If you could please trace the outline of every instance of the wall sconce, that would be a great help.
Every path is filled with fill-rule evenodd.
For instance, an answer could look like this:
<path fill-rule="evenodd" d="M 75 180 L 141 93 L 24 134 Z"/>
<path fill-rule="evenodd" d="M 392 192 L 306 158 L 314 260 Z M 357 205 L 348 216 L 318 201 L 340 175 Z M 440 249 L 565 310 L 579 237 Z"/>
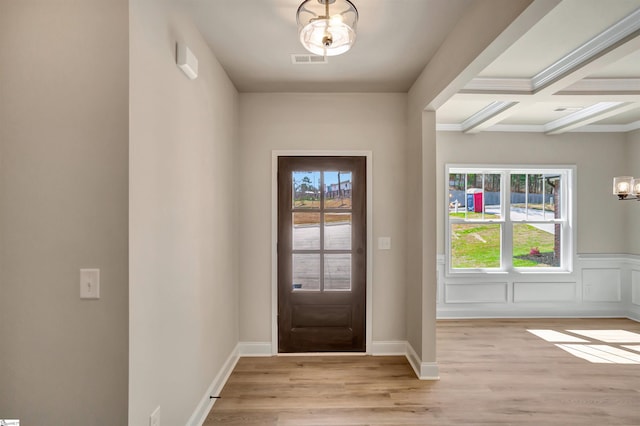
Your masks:
<path fill-rule="evenodd" d="M 635 179 L 630 176 L 622 176 L 618 177 L 615 177 L 613 181 L 613 194 L 618 196 L 619 200 L 640 200 L 640 178 Z"/>

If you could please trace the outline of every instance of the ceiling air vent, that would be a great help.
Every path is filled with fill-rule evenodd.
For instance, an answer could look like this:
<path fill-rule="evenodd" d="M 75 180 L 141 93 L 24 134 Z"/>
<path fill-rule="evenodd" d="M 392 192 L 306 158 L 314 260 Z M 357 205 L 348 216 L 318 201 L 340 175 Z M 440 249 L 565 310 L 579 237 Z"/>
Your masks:
<path fill-rule="evenodd" d="M 302 64 L 306 65 L 315 64 L 324 64 L 328 63 L 327 57 L 323 56 L 308 54 L 291 54 L 291 59 L 293 64 Z"/>

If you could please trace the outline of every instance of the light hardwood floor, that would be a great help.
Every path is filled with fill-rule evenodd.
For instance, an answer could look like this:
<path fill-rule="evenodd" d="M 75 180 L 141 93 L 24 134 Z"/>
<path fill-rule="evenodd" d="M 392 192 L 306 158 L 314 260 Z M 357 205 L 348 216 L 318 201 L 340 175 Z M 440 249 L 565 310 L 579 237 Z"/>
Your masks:
<path fill-rule="evenodd" d="M 438 322 L 438 361 L 441 379 L 437 381 L 419 381 L 404 357 L 339 356 L 244 358 L 240 360 L 208 417 L 205 425 L 510 425 L 628 425 L 640 425 L 640 364 L 595 364 L 576 357 L 527 331 L 527 329 L 576 330 L 625 330 L 640 334 L 640 324 L 626 319 L 537 319 L 533 320 L 455 320 Z M 585 338 L 593 344 L 606 344 L 597 340 Z M 611 345 L 619 348 L 628 342 Z"/>

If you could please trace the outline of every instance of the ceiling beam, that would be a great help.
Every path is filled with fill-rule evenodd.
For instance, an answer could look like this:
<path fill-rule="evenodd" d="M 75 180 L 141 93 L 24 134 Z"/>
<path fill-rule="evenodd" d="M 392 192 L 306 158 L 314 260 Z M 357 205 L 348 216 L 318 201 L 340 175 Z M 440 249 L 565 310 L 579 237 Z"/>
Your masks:
<path fill-rule="evenodd" d="M 546 68 L 532 78 L 532 85 L 534 91 L 550 86 L 571 74 L 596 58 L 603 56 L 608 52 L 615 50 L 615 48 L 640 35 L 640 7 L 625 17 Z"/>
<path fill-rule="evenodd" d="M 506 111 L 518 104 L 517 102 L 501 101 L 494 101 L 464 121 L 461 126 L 464 133 L 477 133 L 484 129 L 493 125 L 503 120 L 506 115 Z"/>
<path fill-rule="evenodd" d="M 609 102 L 600 102 L 591 106 L 578 111 L 574 113 L 548 123 L 544 127 L 546 134 L 550 135 L 563 133 L 609 117 L 618 114 L 627 110 L 633 109 L 638 107 L 637 103 Z"/>

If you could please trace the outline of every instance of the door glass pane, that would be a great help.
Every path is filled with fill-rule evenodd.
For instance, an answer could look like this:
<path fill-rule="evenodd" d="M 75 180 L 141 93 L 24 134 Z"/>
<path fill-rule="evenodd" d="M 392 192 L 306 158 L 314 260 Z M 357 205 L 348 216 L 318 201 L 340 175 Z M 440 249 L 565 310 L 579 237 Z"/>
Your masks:
<path fill-rule="evenodd" d="M 501 224 L 481 223 L 473 224 L 451 224 L 451 268 L 499 268 L 501 264 L 500 251 L 501 253 Z"/>
<path fill-rule="evenodd" d="M 297 209 L 304 208 L 320 208 L 320 186 L 321 184 L 319 171 L 294 171 L 292 174 L 292 181 L 293 207 Z"/>
<path fill-rule="evenodd" d="M 352 205 L 352 173 L 349 171 L 324 171 L 324 178 L 325 200 L 325 208 L 331 208 L 350 209 Z"/>
<path fill-rule="evenodd" d="M 530 223 L 518 223 L 513 225 L 513 267 L 559 267 L 561 255 L 561 224 Z"/>
<path fill-rule="evenodd" d="M 324 257 L 324 289 L 327 291 L 347 291 L 351 290 L 351 254 L 326 254 Z"/>
<path fill-rule="evenodd" d="M 320 254 L 292 254 L 293 272 L 293 290 L 320 290 Z"/>
<path fill-rule="evenodd" d="M 352 234 L 351 217 L 351 213 L 325 213 L 324 218 L 325 231 L 324 238 L 324 248 L 328 250 L 351 250 L 351 238 Z"/>
<path fill-rule="evenodd" d="M 310 212 L 296 212 L 292 213 L 293 233 L 293 250 L 316 250 L 320 249 L 320 213 Z"/>

